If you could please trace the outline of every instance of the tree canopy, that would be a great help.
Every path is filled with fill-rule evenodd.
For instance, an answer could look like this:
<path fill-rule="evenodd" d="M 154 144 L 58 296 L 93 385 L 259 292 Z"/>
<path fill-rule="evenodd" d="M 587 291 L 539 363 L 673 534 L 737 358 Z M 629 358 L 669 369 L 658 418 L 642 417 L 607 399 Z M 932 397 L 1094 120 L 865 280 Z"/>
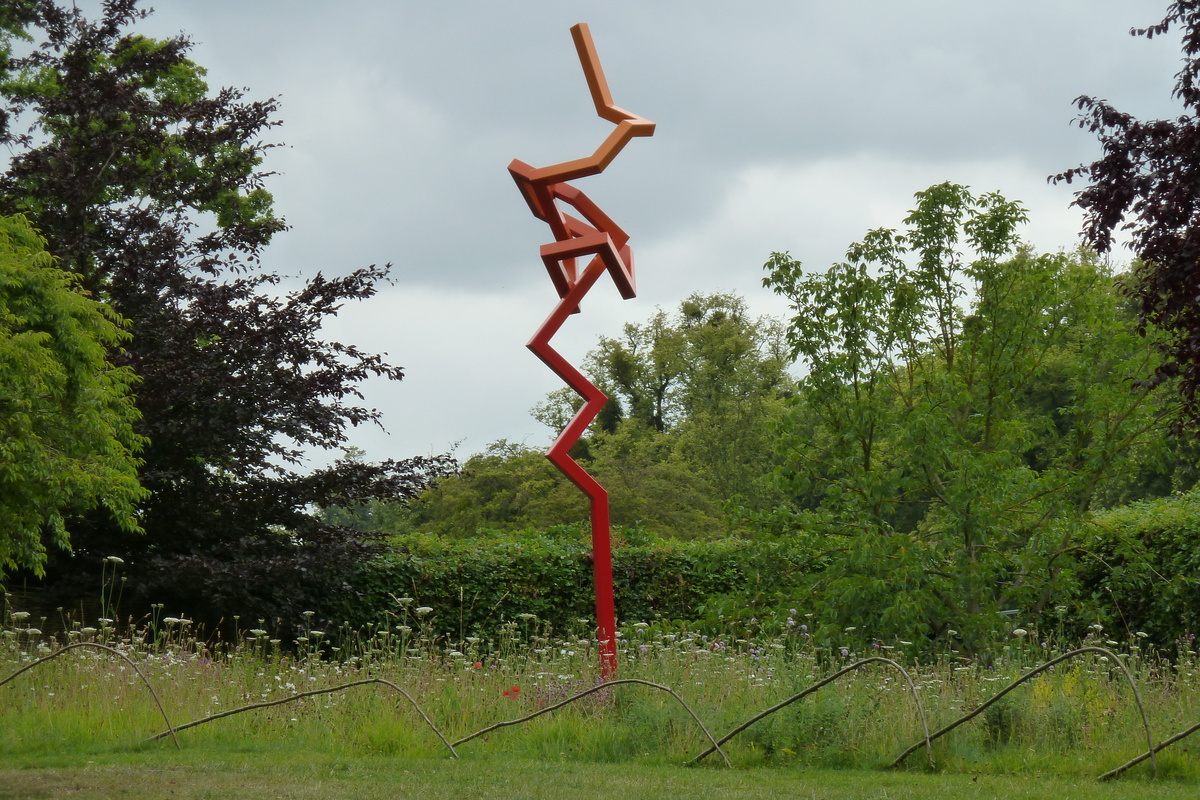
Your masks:
<path fill-rule="evenodd" d="M 78 557 L 51 561 L 48 578 L 80 592 L 98 557 L 121 553 L 144 600 L 188 603 L 195 614 L 205 613 L 192 598 L 223 595 L 272 616 L 293 614 L 304 595 L 284 575 L 302 580 L 308 560 L 328 566 L 309 576 L 338 586 L 337 565 L 350 563 L 361 543 L 310 515 L 309 504 L 414 494 L 445 459 L 416 459 L 380 464 L 347 461 L 306 475 L 299 470 L 305 448 L 340 448 L 349 426 L 379 423 L 379 412 L 359 405 L 358 382 L 373 375 L 397 381 L 404 373 L 379 355 L 321 337 L 321 325 L 346 302 L 371 298 L 388 268 L 369 266 L 332 279 L 319 274 L 300 284 L 261 268 L 262 249 L 287 226 L 274 214 L 262 162 L 278 112 L 275 100 L 250 101 L 233 88 L 210 92 L 202 68 L 188 58 L 189 39 L 151 40 L 131 30 L 147 13 L 133 0 L 109 0 L 96 21 L 50 0 L 37 0 L 27 30 L 39 43 L 25 56 L 5 61 L 0 79 L 5 105 L 0 140 L 14 152 L 0 181 L 0 211 L 24 213 L 45 237 L 61 268 L 78 275 L 80 286 L 128 320 L 131 338 L 109 358 L 137 374 L 138 434 L 148 439 L 138 477 L 151 496 L 142 504 L 143 537 L 132 537 L 104 515 L 88 515 L 67 523 Z M 276 596 L 251 598 L 273 569 Z"/>
<path fill-rule="evenodd" d="M 786 253 L 772 255 L 765 283 L 794 304 L 788 340 L 809 371 L 776 438 L 782 461 L 777 477 L 795 499 L 794 535 L 806 535 L 827 552 L 827 569 L 819 576 L 826 623 L 833 632 L 871 618 L 873 636 L 906 638 L 950 636 L 975 649 L 1004 622 L 1001 610 L 1036 615 L 1069 592 L 1079 533 L 1102 486 L 1128 469 L 1134 448 L 1158 425 L 1168 409 L 1146 385 L 1131 385 L 1132 378 L 1156 368 L 1156 350 L 1139 337 L 1107 270 L 1087 253 L 1038 255 L 1021 245 L 1016 232 L 1025 215 L 1020 206 L 994 194 L 976 197 L 963 186 L 942 184 L 921 192 L 903 230 L 873 229 L 826 272 L 808 273 Z"/>
<path fill-rule="evenodd" d="M 783 410 L 783 400 L 794 388 L 780 322 L 770 318 L 751 319 L 742 298 L 730 294 L 691 295 L 673 313 L 658 309 L 646 322 L 625 324 L 621 337 L 602 336 L 585 358 L 585 370 L 610 401 L 572 454 L 609 490 L 613 524 L 685 538 L 709 538 L 744 526 L 746 516 L 766 510 L 781 497 L 766 478 L 772 462 L 770 421 Z M 403 512 L 387 502 L 326 509 L 326 516 L 368 529 L 395 532 L 417 529 L 452 536 L 471 536 L 484 532 L 580 523 L 587 518 L 586 498 L 547 461 L 539 448 L 500 440 L 466 461 L 461 472 L 436 483 Z M 578 397 L 569 390 L 557 390 L 532 410 L 556 435 L 578 409 Z"/>
<path fill-rule="evenodd" d="M 1183 104 L 1184 112 L 1174 120 L 1140 120 L 1093 96 L 1080 96 L 1075 102 L 1082 113 L 1078 124 L 1098 136 L 1104 154 L 1092 164 L 1071 169 L 1053 177 L 1054 181 L 1086 180 L 1089 185 L 1077 193 L 1075 202 L 1085 213 L 1084 239 L 1100 254 L 1110 250 L 1118 230 L 1129 230 L 1132 248 L 1139 259 L 1130 291 L 1138 302 L 1143 328 L 1151 325 L 1169 335 L 1161 341 L 1166 357 L 1148 379 L 1159 383 L 1179 375 L 1178 385 L 1183 401 L 1175 429 L 1200 432 L 1200 190 L 1200 38 L 1200 5 L 1180 0 L 1171 4 L 1166 15 L 1158 24 L 1130 31 L 1132 35 L 1154 38 L 1177 26 L 1182 32 L 1183 66 L 1176 78 L 1173 96 Z"/>
<path fill-rule="evenodd" d="M 130 338 L 121 321 L 109 308 L 84 296 L 71 276 L 55 266 L 41 239 L 22 217 L 0 217 L 0 573 L 20 567 L 42 574 L 47 541 L 65 550 L 70 546 L 64 518 L 101 506 L 114 524 L 129 532 L 138 532 L 137 506 L 146 497 L 136 478 L 136 453 L 145 441 L 133 431 L 137 416 L 130 389 L 136 378 L 128 368 L 115 368 L 108 360 L 108 349 L 118 347 Z"/>

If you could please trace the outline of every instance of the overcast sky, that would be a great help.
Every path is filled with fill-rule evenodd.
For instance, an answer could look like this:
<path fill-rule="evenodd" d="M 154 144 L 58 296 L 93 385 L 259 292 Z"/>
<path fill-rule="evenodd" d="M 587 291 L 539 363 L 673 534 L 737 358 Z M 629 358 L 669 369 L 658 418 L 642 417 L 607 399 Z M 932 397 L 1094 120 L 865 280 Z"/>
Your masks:
<path fill-rule="evenodd" d="M 770 252 L 785 249 L 813 270 L 827 267 L 870 227 L 898 227 L 916 191 L 949 180 L 1023 201 L 1032 216 L 1024 237 L 1043 251 L 1074 247 L 1080 225 L 1070 186 L 1048 186 L 1045 177 L 1098 156 L 1095 138 L 1073 124 L 1075 96 L 1094 93 L 1141 117 L 1172 116 L 1170 91 L 1179 60 L 1179 37 L 1132 38 L 1127 30 L 1160 20 L 1166 0 L 801 0 L 733 3 L 702 0 L 479 2 L 387 2 L 375 0 L 161 0 L 142 30 L 156 36 L 186 32 L 213 85 L 245 87 L 252 98 L 279 97 L 283 124 L 266 167 L 277 171 L 268 186 L 292 228 L 271 246 L 265 262 L 288 275 L 338 274 L 369 263 L 392 262 L 394 282 L 369 302 L 345 308 L 327 335 L 388 356 L 407 371 L 404 381 L 365 384 L 366 404 L 382 411 L 387 431 L 359 428 L 350 437 L 373 460 L 456 450 L 462 458 L 501 438 L 543 447 L 552 436 L 527 411 L 561 383 L 523 346 L 557 300 L 537 253 L 549 229 L 531 216 L 505 169 L 513 157 L 538 166 L 591 154 L 612 126 L 596 118 L 568 31 L 571 24 L 588 21 L 616 103 L 658 123 L 653 139 L 634 139 L 603 174 L 576 182 L 632 236 L 640 296 L 623 302 L 610 283 L 600 283 L 554 342 L 567 357 L 581 355 L 597 340 L 697 292 L 738 292 L 756 314 L 784 314 L 785 306 L 759 284 Z"/>

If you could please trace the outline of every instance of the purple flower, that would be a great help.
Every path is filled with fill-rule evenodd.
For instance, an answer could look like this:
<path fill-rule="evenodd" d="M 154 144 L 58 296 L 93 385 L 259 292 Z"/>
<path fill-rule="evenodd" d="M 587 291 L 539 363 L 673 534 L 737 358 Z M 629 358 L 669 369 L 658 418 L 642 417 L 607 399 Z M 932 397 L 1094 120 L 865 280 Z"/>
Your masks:
<path fill-rule="evenodd" d="M 809 627 L 805 624 L 801 624 L 800 626 L 800 630 L 803 631 L 807 631 Z"/>
<path fill-rule="evenodd" d="M 847 648 L 843 648 L 839 651 L 843 657 L 848 657 L 849 653 L 849 652 Z"/>

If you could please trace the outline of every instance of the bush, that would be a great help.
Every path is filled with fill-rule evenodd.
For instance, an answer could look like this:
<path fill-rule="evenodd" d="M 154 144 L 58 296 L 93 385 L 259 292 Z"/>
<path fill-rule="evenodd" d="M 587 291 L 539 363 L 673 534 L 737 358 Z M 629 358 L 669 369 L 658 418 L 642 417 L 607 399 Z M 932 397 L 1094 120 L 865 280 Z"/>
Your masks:
<path fill-rule="evenodd" d="M 425 605 L 435 610 L 424 620 L 433 635 L 492 635 L 500 623 L 530 614 L 559 631 L 594 625 L 594 591 L 590 539 L 577 527 L 499 534 L 467 540 L 443 538 L 427 534 L 406 535 L 393 540 L 393 549 L 362 564 L 353 581 L 355 592 L 332 603 L 323 613 L 355 625 L 405 616 L 409 609 Z M 729 538 L 713 541 L 663 539 L 641 530 L 615 531 L 613 561 L 617 614 L 621 621 L 694 620 L 706 599 L 755 586 L 775 592 L 794 579 L 793 570 L 804 560 L 799 550 L 788 545 Z"/>
<path fill-rule="evenodd" d="M 1081 610 L 1084 623 L 1099 622 L 1109 631 L 1124 631 L 1127 636 L 1143 632 L 1150 641 L 1164 647 L 1200 627 L 1200 490 L 1165 498 L 1134 503 L 1099 515 L 1095 520 L 1096 531 L 1086 544 L 1086 553 L 1080 562 Z"/>

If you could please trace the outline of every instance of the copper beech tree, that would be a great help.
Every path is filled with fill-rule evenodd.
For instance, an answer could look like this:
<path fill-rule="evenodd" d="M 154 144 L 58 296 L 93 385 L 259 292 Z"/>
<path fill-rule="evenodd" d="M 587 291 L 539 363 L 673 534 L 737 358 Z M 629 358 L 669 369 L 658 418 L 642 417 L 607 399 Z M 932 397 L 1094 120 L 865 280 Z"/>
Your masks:
<path fill-rule="evenodd" d="M 36 0 L 6 22 L 6 52 L 25 52 L 0 63 L 3 95 L 0 140 L 13 153 L 0 180 L 0 213 L 22 213 L 47 240 L 47 248 L 92 297 L 109 305 L 130 324 L 131 339 L 110 353 L 113 364 L 136 372 L 137 433 L 147 439 L 138 478 L 151 495 L 139 506 L 143 534 L 130 534 L 108 514 L 96 513 L 67 521 L 73 554 L 53 553 L 47 569 L 50 584 L 80 590 L 108 554 L 124 557 L 135 598 L 199 616 L 290 617 L 327 594 L 339 593 L 367 541 L 315 518 L 310 508 L 378 497 L 408 497 L 445 469 L 449 459 L 418 458 L 374 464 L 349 459 L 311 473 L 302 471 L 304 449 L 339 449 L 350 426 L 380 423 L 379 412 L 361 406 L 357 383 L 374 375 L 398 381 L 403 371 L 378 355 L 320 337 L 321 326 L 346 302 L 371 298 L 389 268 L 368 266 L 333 279 L 318 273 L 293 291 L 281 291 L 281 277 L 259 264 L 265 246 L 287 226 L 273 211 L 262 164 L 278 109 L 275 100 L 250 100 L 234 89 L 209 90 L 204 69 L 189 59 L 189 39 L 149 40 L 131 29 L 148 14 L 133 0 L 106 0 L 96 21 L 50 0 Z"/>
<path fill-rule="evenodd" d="M 1182 33 L 1183 66 L 1177 75 L 1173 95 L 1183 105 L 1183 113 L 1175 119 L 1142 121 L 1093 96 L 1078 97 L 1079 125 L 1096 134 L 1103 148 L 1102 158 L 1052 177 L 1052 181 L 1086 180 L 1089 185 L 1077 193 L 1075 202 L 1085 213 L 1084 241 L 1100 253 L 1108 252 L 1119 229 L 1129 230 L 1132 249 L 1139 260 L 1128 290 L 1137 301 L 1143 326 L 1150 324 L 1170 334 L 1164 346 L 1166 357 L 1148 382 L 1155 385 L 1177 375 L 1182 404 L 1175 430 L 1200 433 L 1200 2 L 1181 0 L 1170 5 L 1161 23 L 1129 32 L 1150 39 L 1177 27 Z"/>

